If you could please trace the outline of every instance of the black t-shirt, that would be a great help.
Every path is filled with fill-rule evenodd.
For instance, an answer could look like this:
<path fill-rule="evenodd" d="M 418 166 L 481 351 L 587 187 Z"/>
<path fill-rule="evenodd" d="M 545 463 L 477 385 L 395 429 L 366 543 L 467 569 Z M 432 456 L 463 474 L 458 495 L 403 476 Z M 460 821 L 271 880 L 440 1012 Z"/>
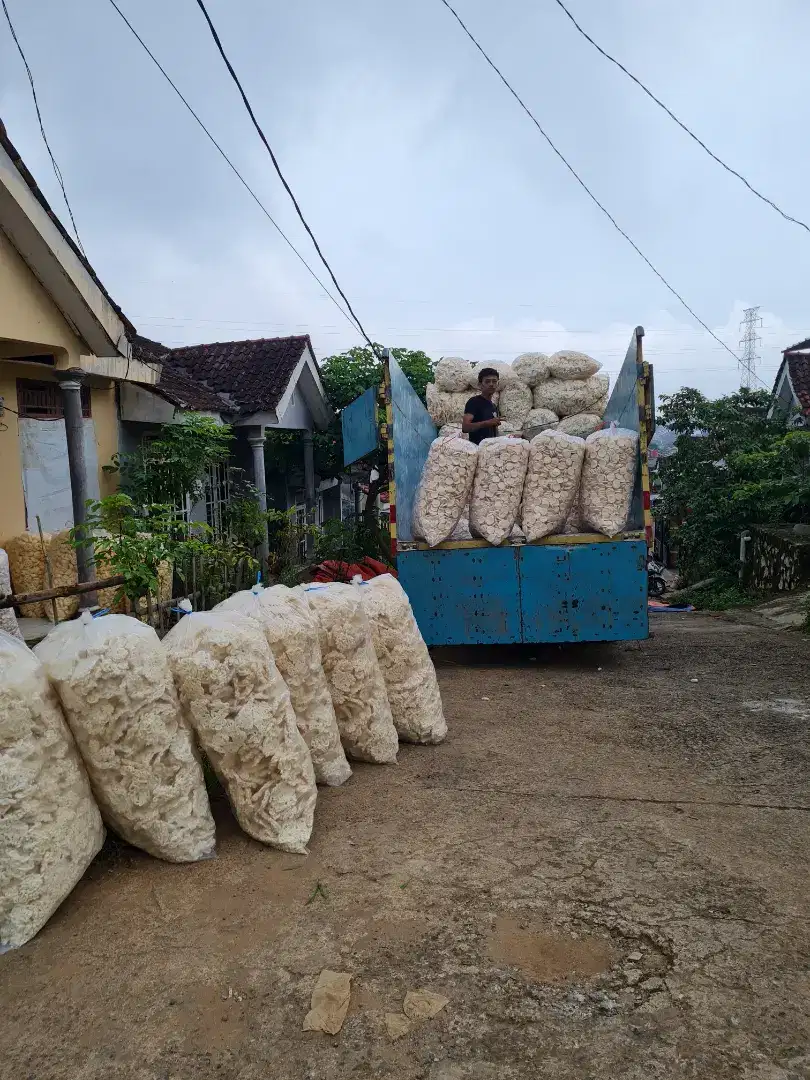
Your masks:
<path fill-rule="evenodd" d="M 495 418 L 498 414 L 497 408 L 493 401 L 479 394 L 469 399 L 465 407 L 465 414 L 471 414 L 474 422 L 478 422 Z M 498 432 L 497 427 L 484 427 L 469 433 L 469 441 L 478 444 L 485 439 L 497 436 Z"/>

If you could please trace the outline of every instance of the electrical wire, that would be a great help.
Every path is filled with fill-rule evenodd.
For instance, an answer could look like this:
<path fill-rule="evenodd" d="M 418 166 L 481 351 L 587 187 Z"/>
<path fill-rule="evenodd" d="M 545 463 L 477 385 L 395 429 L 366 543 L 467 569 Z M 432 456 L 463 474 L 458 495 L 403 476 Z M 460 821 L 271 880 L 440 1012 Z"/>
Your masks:
<path fill-rule="evenodd" d="M 697 314 L 647 257 L 590 189 L 548 135 L 534 115 L 473 35 L 448 0 L 439 0 L 458 22 L 462 30 L 531 120 L 549 146 L 592 201 L 608 219 L 614 227 L 670 292 L 709 335 L 723 347 L 740 364 L 740 359 L 734 351 L 722 341 Z M 763 381 L 763 386 L 769 389 Z"/>
<path fill-rule="evenodd" d="M 171 87 L 213 145 L 263 213 L 316 282 L 340 312 L 355 329 L 361 329 L 343 308 L 283 231 L 202 120 L 118 5 L 115 0 L 109 0 L 112 6 Z"/>
<path fill-rule="evenodd" d="M 721 167 L 736 178 L 754 195 L 773 209 L 785 220 L 794 223 L 810 233 L 810 226 L 782 210 L 776 203 L 758 190 L 740 173 L 724 161 L 707 146 L 689 127 L 638 78 L 619 61 L 598 44 L 580 25 L 562 0 L 554 0 L 581 35 L 606 59 L 617 67 L 629 78 L 656 104 Z"/>
<path fill-rule="evenodd" d="M 86 259 L 86 253 L 81 241 L 62 175 L 47 138 L 37 96 L 33 75 L 16 33 L 7 7 L 6 0 L 0 0 L 14 42 L 25 67 L 31 90 L 36 113 L 42 138 L 47 151 L 69 215 L 75 237 L 79 248 Z"/>
<path fill-rule="evenodd" d="M 277 159 L 262 129 L 257 120 L 249 100 L 220 40 L 203 0 L 195 0 L 205 19 L 218 50 L 239 92 L 245 107 L 256 130 L 270 157 L 276 172 L 292 202 L 298 216 L 309 236 L 321 260 L 363 337 L 374 353 L 381 359 L 378 349 L 363 327 L 346 294 L 341 287 L 314 234 L 305 218 L 298 202 L 280 167 Z"/>

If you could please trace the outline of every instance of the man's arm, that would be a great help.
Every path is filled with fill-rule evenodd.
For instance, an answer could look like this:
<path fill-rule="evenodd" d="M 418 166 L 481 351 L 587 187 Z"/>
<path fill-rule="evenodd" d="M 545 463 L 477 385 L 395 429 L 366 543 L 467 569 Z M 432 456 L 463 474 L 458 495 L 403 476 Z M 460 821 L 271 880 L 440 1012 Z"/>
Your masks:
<path fill-rule="evenodd" d="M 497 428 L 502 422 L 501 417 L 494 417 L 486 420 L 476 421 L 472 413 L 465 413 L 462 420 L 462 432 L 466 434 L 485 428 Z"/>

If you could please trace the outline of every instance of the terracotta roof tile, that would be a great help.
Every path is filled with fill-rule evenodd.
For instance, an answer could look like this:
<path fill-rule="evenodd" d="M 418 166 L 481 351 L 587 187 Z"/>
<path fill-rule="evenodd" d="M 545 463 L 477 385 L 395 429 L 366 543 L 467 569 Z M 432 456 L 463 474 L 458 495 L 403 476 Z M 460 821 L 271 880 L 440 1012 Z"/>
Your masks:
<path fill-rule="evenodd" d="M 273 410 L 286 390 L 292 375 L 305 349 L 311 347 L 309 335 L 215 343 L 171 349 L 164 358 L 173 370 L 181 369 L 185 374 L 218 394 L 223 395 L 236 411 L 247 413 Z"/>
<path fill-rule="evenodd" d="M 810 355 L 791 355 L 786 356 L 791 383 L 796 397 L 804 414 L 810 417 Z"/>
<path fill-rule="evenodd" d="M 287 388 L 291 377 L 305 349 L 310 347 L 309 335 L 264 339 L 251 339 L 233 342 L 221 342 L 170 349 L 139 334 L 133 341 L 133 356 L 147 362 L 160 361 L 164 371 L 155 390 L 180 407 L 214 411 L 249 413 L 274 410 Z"/>

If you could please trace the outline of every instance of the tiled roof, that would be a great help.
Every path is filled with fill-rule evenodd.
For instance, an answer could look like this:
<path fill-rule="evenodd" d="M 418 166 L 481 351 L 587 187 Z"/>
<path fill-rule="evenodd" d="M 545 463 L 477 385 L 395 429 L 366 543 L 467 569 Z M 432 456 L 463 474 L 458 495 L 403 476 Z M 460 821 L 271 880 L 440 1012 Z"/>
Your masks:
<path fill-rule="evenodd" d="M 38 185 L 9 138 L 4 124 L 0 118 L 0 144 L 9 156 L 31 192 L 69 245 L 88 273 L 123 323 L 130 341 L 136 332 L 135 328 L 109 294 L 89 262 L 50 206 Z"/>
<path fill-rule="evenodd" d="M 133 356 L 147 362 L 159 361 L 162 365 L 162 377 L 154 390 L 179 407 L 213 411 L 249 413 L 274 410 L 287 388 L 291 377 L 305 349 L 310 347 L 309 335 L 208 344 L 169 349 L 159 343 L 137 335 L 133 342 Z"/>
<path fill-rule="evenodd" d="M 794 393 L 804 414 L 810 417 L 810 355 L 792 355 L 788 353 L 786 357 L 790 378 Z"/>
<path fill-rule="evenodd" d="M 206 344 L 171 349 L 162 360 L 174 370 L 180 369 L 188 376 L 224 397 L 235 411 L 249 413 L 274 409 L 287 389 L 291 377 L 305 350 L 311 347 L 309 335 Z"/>

